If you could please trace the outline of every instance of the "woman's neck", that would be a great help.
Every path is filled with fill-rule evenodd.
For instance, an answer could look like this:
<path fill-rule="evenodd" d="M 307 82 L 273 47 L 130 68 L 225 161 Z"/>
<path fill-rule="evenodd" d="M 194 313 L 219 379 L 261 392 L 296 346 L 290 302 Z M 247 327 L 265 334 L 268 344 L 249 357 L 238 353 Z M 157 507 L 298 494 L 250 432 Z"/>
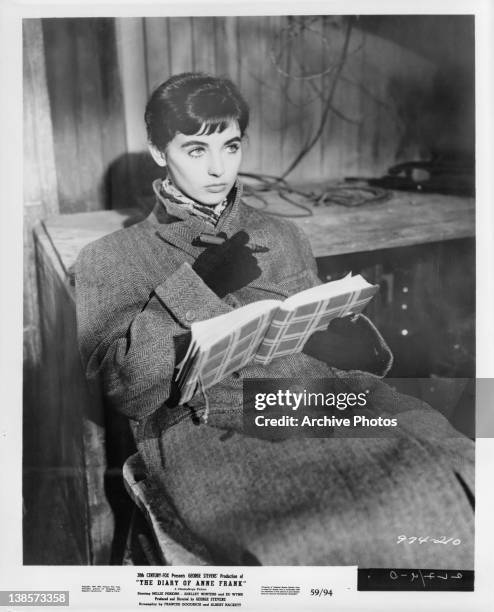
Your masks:
<path fill-rule="evenodd" d="M 228 204 L 228 198 L 217 204 L 212 206 L 202 204 L 191 198 L 178 189 L 171 179 L 168 174 L 163 178 L 161 188 L 164 195 L 188 211 L 193 215 L 202 218 L 215 227 L 221 215 Z"/>

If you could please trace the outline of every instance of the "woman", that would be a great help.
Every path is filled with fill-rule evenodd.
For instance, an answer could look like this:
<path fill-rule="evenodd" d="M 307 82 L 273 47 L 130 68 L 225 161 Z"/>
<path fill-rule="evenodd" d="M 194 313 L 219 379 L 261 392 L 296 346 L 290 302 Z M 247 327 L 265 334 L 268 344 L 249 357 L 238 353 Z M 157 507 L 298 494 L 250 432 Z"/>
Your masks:
<path fill-rule="evenodd" d="M 473 565 L 473 512 L 464 489 L 473 486 L 473 443 L 455 433 L 444 418 L 413 398 L 398 395 L 378 379 L 390 366 L 390 352 L 374 327 L 362 315 L 354 322 L 343 320 L 310 341 L 302 353 L 276 359 L 266 366 L 248 365 L 207 391 L 208 411 L 201 393 L 184 407 L 173 381 L 174 370 L 188 346 L 191 322 L 208 319 L 258 299 L 285 297 L 319 283 L 315 262 L 305 235 L 292 223 L 250 208 L 241 201 L 242 186 L 237 178 L 249 113 L 245 101 L 230 80 L 187 72 L 171 78 L 156 89 L 147 105 L 145 116 L 151 155 L 164 172 L 164 178 L 153 183 L 157 204 L 147 220 L 90 244 L 79 256 L 76 271 L 77 307 L 81 353 L 89 378 L 99 377 L 106 402 L 133 420 L 136 442 L 150 479 L 159 486 L 193 536 L 205 546 L 214 564 L 358 565 L 362 567 L 421 567 L 470 569 Z M 263 378 L 306 379 L 335 378 L 350 390 L 371 388 L 370 414 L 400 416 L 398 433 L 390 438 L 291 438 L 276 442 L 244 434 L 242 422 L 243 380 Z M 454 546 L 397 544 L 399 535 L 437 538 L 446 535 L 462 542 Z"/>

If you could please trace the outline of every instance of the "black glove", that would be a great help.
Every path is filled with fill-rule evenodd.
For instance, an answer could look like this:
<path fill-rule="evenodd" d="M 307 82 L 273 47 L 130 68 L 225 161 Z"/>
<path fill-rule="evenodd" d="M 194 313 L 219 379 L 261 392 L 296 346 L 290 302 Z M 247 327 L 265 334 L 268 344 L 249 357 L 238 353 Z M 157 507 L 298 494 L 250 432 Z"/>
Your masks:
<path fill-rule="evenodd" d="M 261 275 L 261 270 L 257 264 L 257 260 L 250 248 L 246 246 L 249 240 L 249 235 L 244 231 L 240 231 L 220 245 L 212 245 L 208 247 L 201 253 L 192 266 L 194 270 L 202 279 L 220 298 L 247 285 Z"/>
<path fill-rule="evenodd" d="M 382 375 L 383 370 L 387 369 L 391 355 L 388 348 L 382 346 L 383 340 L 378 337 L 378 333 L 364 317 L 358 317 L 354 320 L 348 317 L 333 319 L 326 330 L 313 333 L 305 345 L 302 352 L 341 370 L 361 370 Z"/>

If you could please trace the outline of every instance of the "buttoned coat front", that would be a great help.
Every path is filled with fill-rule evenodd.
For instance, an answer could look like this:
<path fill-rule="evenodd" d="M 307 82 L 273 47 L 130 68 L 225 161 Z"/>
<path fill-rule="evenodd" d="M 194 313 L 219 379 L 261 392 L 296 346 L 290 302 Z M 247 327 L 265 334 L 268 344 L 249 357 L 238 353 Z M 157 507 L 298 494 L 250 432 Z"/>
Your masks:
<path fill-rule="evenodd" d="M 460 474 L 463 482 L 473 483 L 471 441 L 453 436 L 446 420 L 412 398 L 399 396 L 372 374 L 338 369 L 320 353 L 317 358 L 303 352 L 276 360 L 266 366 L 248 365 L 207 391 L 209 405 L 207 424 L 193 425 L 204 420 L 204 398 L 199 393 L 188 407 L 181 407 L 173 379 L 174 370 L 187 348 L 192 322 L 208 319 L 255 300 L 286 297 L 320 282 L 307 238 L 294 224 L 248 207 L 241 200 L 241 186 L 237 182 L 230 205 L 215 228 L 230 237 L 242 229 L 249 235 L 249 243 L 263 247 L 256 256 L 262 274 L 248 285 L 220 299 L 193 270 L 192 265 L 204 248 L 197 243 L 198 234 L 211 231 L 211 226 L 159 195 L 153 212 L 143 221 L 84 247 L 76 263 L 76 284 L 78 331 L 82 358 L 88 377 L 99 380 L 107 404 L 132 419 L 138 448 L 150 476 L 163 484 L 185 522 L 220 560 L 241 563 L 246 550 L 263 564 L 343 564 L 366 560 L 369 549 L 369 529 L 360 547 L 349 535 L 363 507 L 371 509 L 373 530 L 385 528 L 377 513 L 385 507 L 387 520 L 396 530 L 428 528 L 439 522 L 445 504 L 457 499 L 459 530 L 471 536 L 472 515 L 461 484 L 453 474 Z M 401 415 L 402 441 L 376 440 L 320 440 L 287 440 L 281 443 L 252 439 L 242 434 L 243 378 L 327 378 L 335 376 L 353 386 L 371 387 L 374 392 L 372 407 L 375 415 Z M 370 340 L 376 374 L 384 374 L 390 364 L 390 353 L 378 332 L 364 317 L 360 318 L 362 337 Z M 402 552 L 382 543 L 380 551 L 369 556 L 370 564 L 389 566 Z M 431 464 L 440 466 L 440 492 L 429 477 L 425 493 L 418 488 Z M 434 567 L 449 566 L 435 548 L 420 553 Z M 260 475 L 267 461 L 278 466 L 268 484 Z M 376 496 L 376 483 L 390 476 L 384 487 L 388 497 Z M 320 536 L 334 535 L 331 546 L 313 546 Z M 443 441 L 440 446 L 425 439 L 431 427 Z M 410 506 L 425 497 L 427 509 L 410 513 Z M 238 485 L 238 469 L 251 473 L 248 484 Z M 462 565 L 469 565 L 473 549 L 463 547 Z M 325 471 L 325 486 L 307 476 L 320 474 Z M 402 477 L 413 492 L 404 501 Z M 266 525 L 279 534 L 266 543 Z M 302 530 L 303 535 L 290 542 L 286 534 Z M 221 437 L 225 429 L 234 433 L 228 441 Z M 221 491 L 235 492 L 237 486 L 243 487 L 226 499 Z M 263 508 L 261 526 L 256 498 Z M 361 466 L 361 475 L 354 472 L 355 465 Z M 340 489 L 328 485 L 340 481 Z M 247 501 L 244 496 L 245 489 L 251 492 Z M 207 492 L 200 489 L 209 481 Z M 314 533 L 306 534 L 312 524 Z"/>
<path fill-rule="evenodd" d="M 196 245 L 196 239 L 203 232 L 210 232 L 212 226 L 186 212 L 178 205 L 162 198 L 155 183 L 158 201 L 152 213 L 142 222 L 93 242 L 82 250 L 76 263 L 76 287 L 79 342 L 87 374 L 90 378 L 100 377 L 108 404 L 132 419 L 142 422 L 158 410 L 176 403 L 178 398 L 173 387 L 173 371 L 188 342 L 190 327 L 193 322 L 223 314 L 239 306 L 261 299 L 281 299 L 320 283 L 315 262 L 306 236 L 291 222 L 268 216 L 243 204 L 240 195 L 241 186 L 237 183 L 235 197 L 215 229 L 230 237 L 240 230 L 248 232 L 250 243 L 264 251 L 256 255 L 261 276 L 244 288 L 219 299 L 192 269 L 191 265 L 205 247 Z M 304 353 L 277 360 L 268 366 L 248 366 L 207 394 L 212 397 L 213 413 L 224 407 L 242 406 L 242 378 L 290 378 L 309 372 L 313 378 L 331 376 L 334 369 Z M 384 372 L 389 365 L 390 354 L 379 334 L 372 328 L 375 338 L 377 371 Z M 166 418 L 173 421 L 172 410 L 166 410 Z"/>

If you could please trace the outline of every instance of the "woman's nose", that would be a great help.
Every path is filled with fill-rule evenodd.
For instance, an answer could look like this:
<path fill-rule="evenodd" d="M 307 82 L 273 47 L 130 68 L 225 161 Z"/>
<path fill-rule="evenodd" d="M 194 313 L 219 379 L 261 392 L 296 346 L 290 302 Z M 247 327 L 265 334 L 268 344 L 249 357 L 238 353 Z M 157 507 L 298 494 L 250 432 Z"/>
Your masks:
<path fill-rule="evenodd" d="M 216 155 L 212 154 L 209 159 L 209 166 L 208 171 L 210 175 L 215 176 L 221 176 L 224 172 L 224 166 L 223 161 L 220 155 Z"/>

